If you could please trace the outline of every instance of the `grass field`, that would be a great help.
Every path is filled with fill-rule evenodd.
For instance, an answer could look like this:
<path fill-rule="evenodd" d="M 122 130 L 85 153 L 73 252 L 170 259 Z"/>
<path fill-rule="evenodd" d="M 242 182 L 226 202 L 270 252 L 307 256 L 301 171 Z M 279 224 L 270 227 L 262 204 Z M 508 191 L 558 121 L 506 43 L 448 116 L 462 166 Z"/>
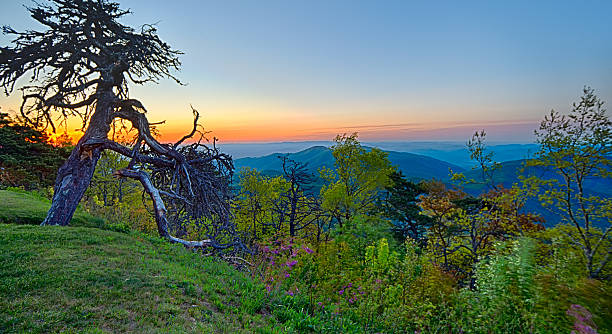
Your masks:
<path fill-rule="evenodd" d="M 39 225 L 44 219 L 51 204 L 49 200 L 32 192 L 16 190 L 0 190 L 0 223 L 13 223 L 20 224 Z M 77 209 L 70 224 L 74 226 L 102 227 L 105 224 L 103 220 L 92 216 L 81 210 Z"/>
<path fill-rule="evenodd" d="M 13 332 L 113 332 L 214 332 L 223 333 L 246 332 L 274 332 L 278 326 L 265 308 L 268 298 L 263 287 L 223 262 L 196 254 L 178 245 L 171 245 L 167 241 L 134 232 L 122 233 L 100 229 L 109 227 L 103 220 L 78 210 L 69 227 L 31 226 L 41 224 L 51 203 L 37 194 L 16 190 L 0 190 L 0 223 L 17 223 L 13 224 L 0 224 L 0 333 Z"/>
<path fill-rule="evenodd" d="M 128 234 L 83 227 L 48 227 L 0 224 L 0 332 L 140 332 L 214 332 L 223 333 L 246 332 L 274 332 L 271 328 L 278 327 L 264 306 L 267 298 L 263 288 L 244 275 L 222 262 L 202 256 L 162 240 L 135 234 Z"/>

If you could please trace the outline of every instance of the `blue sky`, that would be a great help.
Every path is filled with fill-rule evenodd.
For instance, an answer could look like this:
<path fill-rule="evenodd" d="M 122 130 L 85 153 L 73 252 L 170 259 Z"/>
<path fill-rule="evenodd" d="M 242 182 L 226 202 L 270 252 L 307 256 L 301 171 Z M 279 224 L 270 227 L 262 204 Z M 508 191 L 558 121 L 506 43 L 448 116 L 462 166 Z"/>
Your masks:
<path fill-rule="evenodd" d="M 159 1 L 125 0 L 120 3 L 135 13 L 122 21 L 132 25 L 157 22 L 162 39 L 184 52 L 182 71 L 178 74 L 189 86 L 178 86 L 170 81 L 133 89 L 132 94 L 148 105 L 154 119 L 167 119 L 169 136 L 189 125 L 189 104 L 204 112 L 206 124 L 224 141 L 332 139 L 334 133 L 358 130 L 368 140 L 465 139 L 475 129 L 486 128 L 493 140 L 529 141 L 534 126 L 551 107 L 565 112 L 581 93 L 582 85 L 591 85 L 605 101 L 612 101 L 612 1 L 468 1 L 438 2 L 380 1 Z M 18 1 L 1 3 L 0 20 L 18 29 L 35 27 Z M 0 105 L 4 110 L 14 108 L 20 97 L 16 94 L 10 98 L 0 97 Z"/>

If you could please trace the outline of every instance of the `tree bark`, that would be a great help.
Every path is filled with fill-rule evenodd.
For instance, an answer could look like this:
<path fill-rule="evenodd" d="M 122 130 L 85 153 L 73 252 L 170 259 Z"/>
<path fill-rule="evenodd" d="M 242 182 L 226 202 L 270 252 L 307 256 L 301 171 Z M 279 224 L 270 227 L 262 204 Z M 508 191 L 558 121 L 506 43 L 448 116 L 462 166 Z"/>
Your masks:
<path fill-rule="evenodd" d="M 68 159 L 59 170 L 56 178 L 53 197 L 51 207 L 48 212 L 47 216 L 41 225 L 58 225 L 65 226 L 69 224 L 79 203 L 90 183 L 102 150 L 101 147 L 87 145 L 88 141 L 95 140 L 99 141 L 107 139 L 112 120 L 113 104 L 115 101 L 115 97 L 112 91 L 99 92 L 100 96 L 94 113 L 91 118 L 89 127 L 85 133 L 78 142 Z"/>

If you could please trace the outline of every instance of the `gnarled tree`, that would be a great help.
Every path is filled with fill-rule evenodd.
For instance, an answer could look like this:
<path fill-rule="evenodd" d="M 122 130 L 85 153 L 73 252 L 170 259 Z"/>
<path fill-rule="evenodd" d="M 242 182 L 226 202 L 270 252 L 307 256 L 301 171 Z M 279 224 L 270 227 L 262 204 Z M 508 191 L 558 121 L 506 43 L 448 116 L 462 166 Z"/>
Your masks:
<path fill-rule="evenodd" d="M 117 21 L 130 11 L 121 9 L 117 3 L 101 0 L 54 0 L 48 4 L 40 4 L 28 9 L 32 17 L 47 30 L 18 32 L 9 27 L 3 27 L 3 33 L 15 36 L 12 45 L 0 47 L 0 83 L 8 96 L 14 89 L 19 78 L 29 75 L 29 84 L 20 88 L 23 94 L 21 116 L 36 127 L 55 131 L 58 122 L 64 122 L 70 117 L 80 117 L 84 132 L 68 159 L 59 170 L 56 180 L 52 204 L 43 225 L 67 225 L 90 182 L 102 150 L 111 150 L 130 158 L 129 167 L 116 171 L 117 176 L 138 179 L 153 201 L 159 234 L 169 240 L 191 246 L 210 246 L 222 248 L 239 243 L 229 218 L 229 182 L 233 169 L 232 158 L 220 152 L 213 143 L 212 148 L 202 144 L 203 135 L 198 124 L 199 114 L 194 110 L 194 122 L 192 131 L 174 144 L 161 144 L 151 133 L 151 125 L 147 119 L 143 103 L 129 97 L 128 83 L 142 84 L 168 78 L 180 81 L 171 73 L 180 68 L 179 53 L 159 38 L 153 25 L 144 25 L 138 31 Z M 189 241 L 173 236 L 172 232 L 179 233 L 186 222 L 207 225 L 209 239 L 200 241 Z M 123 145 L 109 138 L 109 131 L 118 123 L 130 125 L 137 133 L 132 145 Z M 182 144 L 193 139 L 198 134 L 200 139 L 189 145 Z"/>

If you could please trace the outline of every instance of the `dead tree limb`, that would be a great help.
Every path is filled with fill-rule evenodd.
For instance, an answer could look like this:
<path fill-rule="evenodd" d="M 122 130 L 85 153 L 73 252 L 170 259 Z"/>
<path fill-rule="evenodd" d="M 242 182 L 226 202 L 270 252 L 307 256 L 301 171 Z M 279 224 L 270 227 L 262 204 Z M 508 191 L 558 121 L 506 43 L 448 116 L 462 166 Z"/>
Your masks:
<path fill-rule="evenodd" d="M 15 36 L 10 46 L 0 46 L 0 84 L 7 95 L 12 93 L 18 80 L 24 76 L 29 76 L 29 84 L 21 87 L 23 99 L 20 111 L 23 118 L 37 128 L 55 131 L 57 118 L 64 122 L 71 117 L 79 117 L 82 121 L 84 132 L 65 164 L 58 170 L 51 207 L 43 224 L 48 225 L 67 225 L 90 182 L 102 150 L 111 150 L 130 159 L 128 168 L 117 172 L 118 176 L 137 179 L 151 197 L 160 236 L 191 247 L 211 246 L 215 249 L 224 249 L 241 244 L 230 218 L 229 201 L 230 192 L 229 184 L 233 170 L 232 158 L 218 151 L 214 143 L 211 148 L 203 144 L 204 134 L 198 130 L 199 113 L 193 108 L 194 120 L 193 127 L 189 133 L 174 144 L 162 144 L 156 140 L 142 103 L 129 96 L 128 84 L 142 84 L 169 78 L 181 83 L 172 73 L 180 67 L 179 52 L 160 39 L 154 26 L 144 24 L 138 31 L 117 21 L 130 12 L 120 8 L 119 4 L 106 0 L 52 0 L 28 9 L 32 18 L 47 30 L 18 32 L 6 26 L 1 29 L 5 34 Z M 108 138 L 112 127 L 127 128 L 123 122 L 129 122 L 137 134 L 133 145 L 126 146 Z M 188 223 L 201 226 L 207 236 L 206 240 L 192 241 L 180 239 Z"/>

